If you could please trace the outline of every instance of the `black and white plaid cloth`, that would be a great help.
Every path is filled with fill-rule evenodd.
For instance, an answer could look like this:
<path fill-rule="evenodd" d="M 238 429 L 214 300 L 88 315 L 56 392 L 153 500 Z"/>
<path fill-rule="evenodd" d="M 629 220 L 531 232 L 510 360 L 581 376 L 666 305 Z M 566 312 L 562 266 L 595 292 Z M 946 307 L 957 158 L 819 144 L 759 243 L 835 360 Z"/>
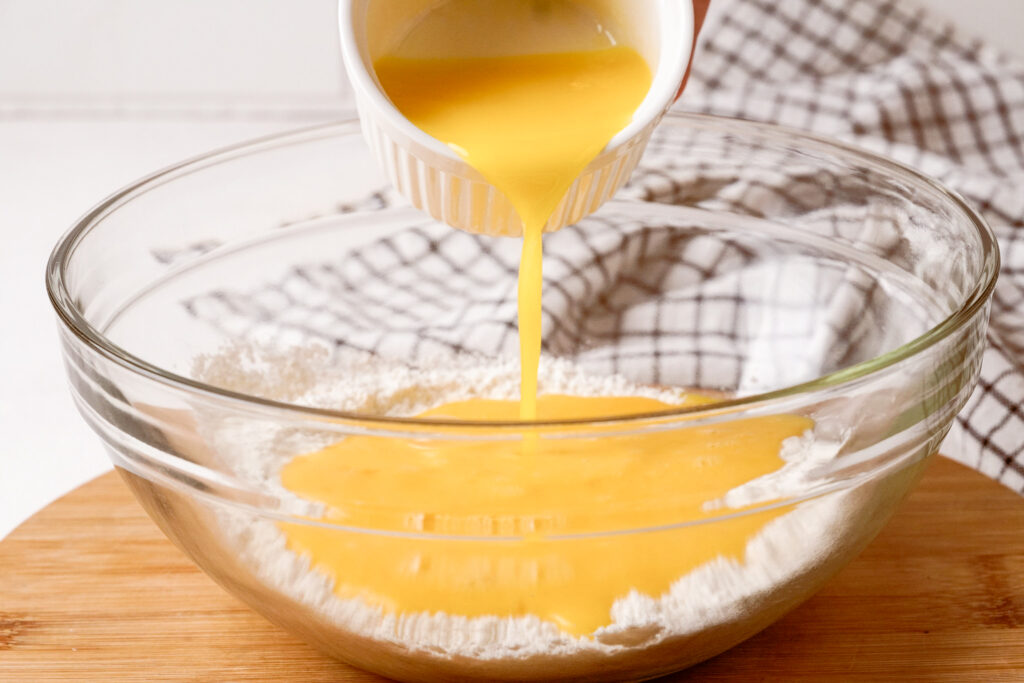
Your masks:
<path fill-rule="evenodd" d="M 931 14 L 925 6 L 905 0 L 728 0 L 716 2 L 705 29 L 683 105 L 689 110 L 790 125 L 848 141 L 914 166 L 962 194 L 983 214 L 998 234 L 1004 264 L 994 298 L 988 348 L 984 357 L 979 388 L 957 420 L 947 454 L 1024 493 L 1024 63 L 958 31 L 953 25 Z"/>
<path fill-rule="evenodd" d="M 714 0 L 682 109 L 784 124 L 846 140 L 915 166 L 963 194 L 982 211 L 998 233 L 1004 261 L 979 388 L 958 419 L 944 452 L 1024 493 L 1024 136 L 1024 64 L 969 39 L 907 0 Z M 723 387 L 744 394 L 804 381 L 898 346 L 939 322 L 926 311 L 903 311 L 882 325 L 873 317 L 890 304 L 861 269 L 824 267 L 786 255 L 764 261 L 762 244 L 757 258 L 740 235 L 726 244 L 688 232 L 685 214 L 637 222 L 616 217 L 612 208 L 545 238 L 545 349 L 599 372 L 620 372 L 642 382 Z M 423 219 L 402 232 L 374 241 L 339 260 L 306 264 L 254 291 L 220 290 L 185 302 L 192 314 L 238 338 L 286 344 L 314 337 L 347 347 L 413 361 L 448 352 L 517 353 L 515 290 L 519 241 L 469 235 Z M 898 263 L 914 245 L 914 225 L 927 223 L 911 203 L 836 202 L 836 196 L 865 196 L 879 179 L 804 172 L 798 159 L 755 147 L 738 162 L 734 153 L 716 166 L 713 148 L 692 164 L 686 152 L 701 141 L 658 137 L 624 194 L 663 203 L 783 216 L 800 229 L 871 248 L 874 256 Z M 955 300 L 968 285 L 964 273 L 931 284 L 928 263 L 918 263 L 914 275 Z M 343 212 L 401 202 L 386 189 L 358 204 L 338 207 Z M 932 251 L 935 260 L 956 261 L 953 246 Z M 753 338 L 764 359 L 749 357 Z"/>

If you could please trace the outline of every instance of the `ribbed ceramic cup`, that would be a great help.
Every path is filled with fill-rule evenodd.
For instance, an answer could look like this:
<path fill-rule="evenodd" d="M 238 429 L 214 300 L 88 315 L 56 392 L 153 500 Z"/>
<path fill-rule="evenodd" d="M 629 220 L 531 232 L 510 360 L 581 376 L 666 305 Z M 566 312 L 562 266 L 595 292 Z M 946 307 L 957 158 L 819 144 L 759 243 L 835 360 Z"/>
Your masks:
<path fill-rule="evenodd" d="M 397 110 L 382 91 L 372 64 L 394 46 L 413 21 L 438 4 L 435 0 L 339 0 L 339 17 L 341 44 L 346 71 L 352 85 L 364 134 L 375 158 L 392 183 L 413 205 L 448 225 L 476 233 L 512 236 L 521 235 L 521 222 L 508 199 L 447 146 L 415 127 Z M 678 96 L 690 58 L 693 39 L 693 8 L 689 0 L 580 0 L 579 4 L 618 28 L 622 40 L 642 54 L 652 70 L 653 84 L 629 125 L 615 136 L 568 190 L 544 229 L 549 232 L 576 222 L 608 201 L 629 178 L 661 117 Z"/>

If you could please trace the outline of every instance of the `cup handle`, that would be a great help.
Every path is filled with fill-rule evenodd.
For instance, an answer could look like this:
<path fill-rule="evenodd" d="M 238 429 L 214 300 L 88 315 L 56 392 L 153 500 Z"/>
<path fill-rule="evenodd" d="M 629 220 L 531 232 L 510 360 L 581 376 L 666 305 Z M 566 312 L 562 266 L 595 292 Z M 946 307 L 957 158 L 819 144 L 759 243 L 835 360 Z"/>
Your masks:
<path fill-rule="evenodd" d="M 681 84 L 674 101 L 677 101 L 683 93 L 689 77 L 693 59 L 693 54 L 695 50 L 699 34 L 704 22 L 708 9 L 711 0 L 692 0 L 693 4 L 694 22 L 694 32 L 693 43 L 690 54 L 689 62 Z"/>

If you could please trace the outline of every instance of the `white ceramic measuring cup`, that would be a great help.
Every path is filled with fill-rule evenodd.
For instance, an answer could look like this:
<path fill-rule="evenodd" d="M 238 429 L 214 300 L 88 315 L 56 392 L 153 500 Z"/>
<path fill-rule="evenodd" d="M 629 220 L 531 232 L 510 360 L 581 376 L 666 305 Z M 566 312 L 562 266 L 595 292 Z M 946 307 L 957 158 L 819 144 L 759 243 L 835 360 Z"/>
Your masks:
<path fill-rule="evenodd" d="M 339 0 L 340 38 L 345 67 L 353 87 L 362 130 L 375 156 L 395 187 L 416 206 L 442 222 L 467 231 L 496 235 L 517 236 L 522 233 L 521 222 L 507 198 L 443 143 L 421 131 L 399 112 L 382 90 L 373 70 L 375 61 L 394 49 L 424 15 L 444 4 L 446 0 Z M 646 60 L 653 74 L 652 86 L 630 122 L 591 163 L 569 189 L 544 229 L 550 232 L 573 223 L 596 210 L 625 183 L 636 166 L 659 120 L 679 95 L 690 60 L 694 35 L 694 5 L 688 0 L 572 0 L 612 29 L 618 43 L 632 47 Z"/>

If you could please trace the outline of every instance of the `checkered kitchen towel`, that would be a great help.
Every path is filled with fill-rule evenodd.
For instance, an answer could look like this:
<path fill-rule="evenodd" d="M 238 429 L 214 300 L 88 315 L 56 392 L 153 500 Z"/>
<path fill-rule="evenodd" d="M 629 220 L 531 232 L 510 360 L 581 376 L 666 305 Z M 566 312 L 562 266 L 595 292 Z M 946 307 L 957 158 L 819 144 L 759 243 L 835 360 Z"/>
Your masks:
<path fill-rule="evenodd" d="M 998 234 L 1004 265 L 994 297 L 990 333 L 979 388 L 957 420 L 948 454 L 1024 494 L 1024 63 L 965 35 L 921 5 L 905 0 L 717 0 L 705 27 L 683 106 L 689 110 L 784 124 L 835 137 L 879 152 L 915 167 L 958 191 L 982 213 Z"/>
<path fill-rule="evenodd" d="M 947 453 L 1024 493 L 1024 150 L 1024 64 L 967 38 L 907 0 L 714 0 L 682 107 L 688 110 L 786 124 L 843 139 L 911 164 L 962 193 L 982 211 L 998 232 L 1004 257 L 980 386 L 958 419 Z M 910 316 L 882 327 L 870 317 L 884 294 L 856 269 L 821 268 L 798 260 L 762 263 L 738 239 L 725 246 L 678 229 L 669 218 L 634 226 L 605 212 L 548 237 L 545 267 L 545 349 L 600 371 L 618 371 L 646 382 L 727 387 L 745 393 L 804 380 L 911 339 L 936 321 Z M 515 354 L 515 274 L 518 263 L 518 241 L 464 234 L 425 220 L 403 232 L 375 241 L 340 260 L 307 264 L 255 291 L 217 291 L 185 302 L 194 315 L 237 337 L 259 340 L 312 337 L 397 358 L 427 358 L 438 350 Z M 802 175 L 798 160 L 756 148 L 738 165 L 688 162 L 685 144 L 661 138 L 651 143 L 649 168 L 641 167 L 624 193 L 703 207 L 756 208 L 770 205 L 801 228 L 856 242 L 858 231 L 871 230 L 870 243 L 879 257 L 898 261 L 908 233 L 886 237 L 886 224 L 914 225 L 914 207 L 873 206 L 869 201 L 839 207 L 819 188 L 874 180 Z M 385 189 L 361 204 L 338 207 L 341 212 L 401 202 Z M 763 362 L 743 358 L 752 338 L 768 352 Z M 955 294 L 962 283 L 955 277 L 934 287 Z M 928 280 L 927 263 L 915 275 Z M 763 320 L 782 321 L 765 330 Z"/>

